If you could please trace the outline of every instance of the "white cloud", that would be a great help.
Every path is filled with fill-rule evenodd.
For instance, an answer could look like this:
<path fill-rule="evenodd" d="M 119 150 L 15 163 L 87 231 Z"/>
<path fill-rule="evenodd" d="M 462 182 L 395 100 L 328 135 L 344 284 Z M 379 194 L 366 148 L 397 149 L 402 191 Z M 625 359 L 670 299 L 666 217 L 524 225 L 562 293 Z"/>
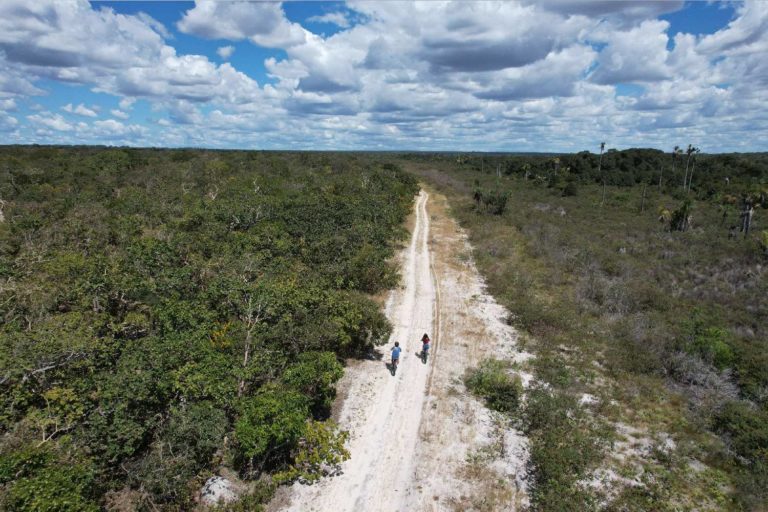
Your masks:
<path fill-rule="evenodd" d="M 17 107 L 15 99 L 11 98 L 10 99 L 6 99 L 0 100 L 0 111 L 12 111 L 16 110 Z"/>
<path fill-rule="evenodd" d="M 118 109 L 113 109 L 109 112 L 115 117 L 125 120 L 129 118 L 131 116 L 125 112 Z"/>
<path fill-rule="evenodd" d="M 680 2 L 579 2 L 556 0 L 541 2 L 350 2 L 350 14 L 330 13 L 310 19 L 346 28 L 330 37 L 314 34 L 286 18 L 280 3 L 200 2 L 183 12 L 178 28 L 189 35 L 211 39 L 248 40 L 259 46 L 284 49 L 263 62 L 270 79 L 263 86 L 229 62 L 215 62 L 202 55 L 181 55 L 164 26 L 147 15 L 125 15 L 78 0 L 39 2 L 5 0 L 0 5 L 0 106 L 29 105 L 29 96 L 42 94 L 43 79 L 61 81 L 119 98 L 119 108 L 110 110 L 112 119 L 92 122 L 96 109 L 74 101 L 64 111 L 84 117 L 76 123 L 48 111 L 22 118 L 0 117 L 0 127 L 11 134 L 22 133 L 31 141 L 94 142 L 251 147 L 474 149 L 583 149 L 607 133 L 615 145 L 667 144 L 671 140 L 699 137 L 706 131 L 722 130 L 723 136 L 710 136 L 711 144 L 739 148 L 765 140 L 768 124 L 765 108 L 768 97 L 768 4 L 757 2 L 737 6 L 734 18 L 722 31 L 706 36 L 679 33 L 670 41 L 670 26 L 657 16 L 681 8 Z M 129 112 L 139 98 L 152 109 L 154 119 L 129 125 Z M 207 42 L 223 61 L 230 58 L 234 47 Z M 627 96 L 620 87 L 625 83 L 642 84 Z M 246 58 L 247 44 L 237 48 Z"/>
<path fill-rule="evenodd" d="M 83 103 L 79 104 L 75 107 L 70 103 L 62 107 L 62 110 L 66 111 L 66 112 L 86 117 L 97 117 L 98 113 L 94 110 L 85 106 Z"/>
<path fill-rule="evenodd" d="M 305 31 L 301 26 L 287 20 L 280 4 L 263 2 L 242 2 L 232 1 L 220 2 L 205 0 L 197 0 L 194 8 L 187 11 L 177 25 L 181 32 L 208 39 L 221 39 L 236 40 L 249 39 L 260 46 L 276 48 L 283 48 L 302 43 L 305 37 Z"/>
<path fill-rule="evenodd" d="M 145 128 L 138 125 L 126 125 L 119 121 L 113 119 L 94 121 L 91 129 L 99 136 L 112 138 L 119 137 L 142 135 L 146 130 Z"/>
<path fill-rule="evenodd" d="M 36 2 L 31 4 L 20 0 L 8 0 L 0 3 L 0 50 L 4 51 L 6 60 L 24 75 L 92 85 L 94 90 L 125 97 L 126 105 L 137 97 L 154 98 L 165 101 L 172 98 L 200 101 L 246 101 L 258 95 L 258 84 L 227 64 L 219 66 L 200 55 L 177 55 L 175 48 L 165 44 L 160 26 L 146 15 L 132 16 L 118 14 L 109 9 L 94 10 L 86 0 L 72 0 L 68 2 Z M 15 80 L 17 93 L 37 93 L 29 88 L 30 80 Z M 0 90 L 8 88 L 0 77 Z"/>
<path fill-rule="evenodd" d="M 595 19 L 607 19 L 617 22 L 621 25 L 630 25 L 642 20 L 653 19 L 661 15 L 680 10 L 684 5 L 683 0 L 672 0 L 655 2 L 643 0 L 602 1 L 586 0 L 524 0 L 526 4 L 536 4 L 550 11 L 570 15 L 583 15 Z"/>
<path fill-rule="evenodd" d="M 27 116 L 27 119 L 38 125 L 59 131 L 69 131 L 73 129 L 73 125 L 69 123 L 59 114 L 52 114 L 48 113 L 48 115 L 35 114 L 33 115 Z"/>
<path fill-rule="evenodd" d="M 234 46 L 229 45 L 227 46 L 220 47 L 217 49 L 217 53 L 222 59 L 227 60 L 231 57 L 235 50 Z"/>
<path fill-rule="evenodd" d="M 19 123 L 15 117 L 8 115 L 4 112 L 0 112 L 0 132 L 6 132 L 11 131 L 17 128 Z"/>
<path fill-rule="evenodd" d="M 332 12 L 321 15 L 315 16 L 306 19 L 308 22 L 321 23 L 332 24 L 338 26 L 342 28 L 350 28 L 350 22 L 346 14 L 342 12 Z"/>
<path fill-rule="evenodd" d="M 671 72 L 666 62 L 668 54 L 667 49 L 668 36 L 666 32 L 669 27 L 669 22 L 658 20 L 643 21 L 639 26 L 626 31 L 611 31 L 606 38 L 608 44 L 606 48 L 601 51 L 598 61 L 598 67 L 592 75 L 592 80 L 597 83 L 608 84 L 635 82 L 652 82 L 671 78 Z"/>
<path fill-rule="evenodd" d="M 126 98 L 122 98 L 119 102 L 119 107 L 124 110 L 128 110 L 132 108 L 133 105 L 136 100 L 136 98 L 128 97 L 124 97 Z"/>

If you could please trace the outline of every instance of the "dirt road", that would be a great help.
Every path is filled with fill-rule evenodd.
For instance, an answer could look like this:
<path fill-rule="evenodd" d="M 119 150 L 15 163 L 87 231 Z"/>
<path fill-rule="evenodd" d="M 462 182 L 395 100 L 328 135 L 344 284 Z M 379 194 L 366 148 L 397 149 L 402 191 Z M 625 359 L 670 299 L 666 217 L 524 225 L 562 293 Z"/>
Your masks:
<path fill-rule="evenodd" d="M 503 321 L 506 312 L 484 293 L 466 238 L 449 214 L 444 197 L 423 191 L 417 196 L 411 242 L 401 255 L 403 285 L 391 294 L 385 310 L 394 328 L 388 345 L 381 348 L 382 361 L 367 361 L 351 366 L 340 384 L 346 395 L 338 417 L 341 427 L 350 431 L 350 459 L 342 467 L 343 473 L 310 486 L 297 484 L 279 495 L 272 509 L 307 512 L 450 510 L 513 510 L 525 500 L 524 466 L 526 458 L 526 441 L 465 391 L 461 378 L 466 370 L 488 356 L 506 357 L 524 363 L 528 356 L 517 351 L 515 334 Z M 404 348 L 398 373 L 393 377 L 384 365 L 395 340 Z M 429 333 L 435 342 L 427 366 L 417 357 L 423 332 Z"/>

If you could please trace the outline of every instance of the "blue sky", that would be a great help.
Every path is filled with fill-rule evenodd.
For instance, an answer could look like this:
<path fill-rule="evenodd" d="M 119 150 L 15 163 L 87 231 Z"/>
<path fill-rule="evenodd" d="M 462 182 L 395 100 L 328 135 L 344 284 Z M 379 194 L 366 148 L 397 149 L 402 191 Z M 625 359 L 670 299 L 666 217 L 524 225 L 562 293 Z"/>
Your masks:
<path fill-rule="evenodd" d="M 4 0 L 0 5 L 0 139 L 3 143 L 80 144 L 276 149 L 507 151 L 595 151 L 596 141 L 606 140 L 609 147 L 669 147 L 691 143 L 707 151 L 768 151 L 768 2 L 588 2 L 561 0 L 510 2 L 289 2 L 113 2 Z"/>

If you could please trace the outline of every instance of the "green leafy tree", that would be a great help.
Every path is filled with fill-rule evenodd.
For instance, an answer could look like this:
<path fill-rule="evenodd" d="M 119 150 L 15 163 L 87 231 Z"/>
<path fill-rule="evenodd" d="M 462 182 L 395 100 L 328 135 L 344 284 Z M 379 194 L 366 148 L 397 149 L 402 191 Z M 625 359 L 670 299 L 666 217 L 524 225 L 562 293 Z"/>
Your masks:
<path fill-rule="evenodd" d="M 246 400 L 241 408 L 240 415 L 235 424 L 235 432 L 239 455 L 248 468 L 263 469 L 267 463 L 284 461 L 296 446 L 305 431 L 306 421 L 310 407 L 309 399 L 303 394 L 296 391 L 268 385 L 252 398 Z"/>
<path fill-rule="evenodd" d="M 343 376 L 343 368 L 333 353 L 329 352 L 310 352 L 299 355 L 298 363 L 287 368 L 282 376 L 283 383 L 288 387 L 301 392 L 312 399 L 312 412 L 317 416 L 324 416 L 329 413 L 333 400 L 336 396 L 335 383 Z"/>
<path fill-rule="evenodd" d="M 312 483 L 325 476 L 332 475 L 339 471 L 341 463 L 348 459 L 350 455 L 345 445 L 349 437 L 348 432 L 338 430 L 336 424 L 330 421 L 321 422 L 315 421 L 308 421 L 304 435 L 300 439 L 293 455 L 293 462 L 288 469 L 277 474 L 276 479 L 281 482 L 288 482 L 298 480 L 307 483 Z"/>

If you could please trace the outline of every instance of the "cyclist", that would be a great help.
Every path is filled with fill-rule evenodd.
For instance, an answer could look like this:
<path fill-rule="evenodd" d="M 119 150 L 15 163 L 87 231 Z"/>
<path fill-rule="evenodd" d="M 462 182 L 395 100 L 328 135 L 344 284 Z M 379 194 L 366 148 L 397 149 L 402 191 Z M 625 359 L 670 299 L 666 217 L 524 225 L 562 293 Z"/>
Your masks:
<path fill-rule="evenodd" d="M 425 358 L 430 348 L 430 341 L 431 341 L 427 333 L 424 333 L 424 334 L 421 339 L 422 343 L 423 343 L 422 348 L 422 354 Z"/>
<path fill-rule="evenodd" d="M 399 347 L 399 342 L 395 342 L 394 347 L 391 352 L 391 360 L 393 371 L 393 373 L 396 369 L 399 361 L 401 350 L 400 345 Z"/>

